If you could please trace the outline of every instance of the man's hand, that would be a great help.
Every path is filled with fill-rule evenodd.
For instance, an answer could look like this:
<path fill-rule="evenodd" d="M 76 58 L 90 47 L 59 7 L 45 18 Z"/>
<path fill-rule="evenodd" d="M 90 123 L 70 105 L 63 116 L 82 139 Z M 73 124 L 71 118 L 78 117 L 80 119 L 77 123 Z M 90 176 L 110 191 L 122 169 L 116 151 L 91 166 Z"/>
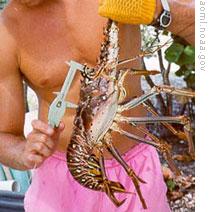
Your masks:
<path fill-rule="evenodd" d="M 39 120 L 36 120 L 32 121 L 32 123 L 33 131 L 27 136 L 26 141 L 25 147 L 22 155 L 21 156 L 22 162 L 27 169 L 31 169 L 39 167 L 44 161 L 47 158 L 53 154 L 59 141 L 60 134 L 63 130 L 65 125 L 61 122 L 58 128 L 53 129 L 51 126 Z"/>

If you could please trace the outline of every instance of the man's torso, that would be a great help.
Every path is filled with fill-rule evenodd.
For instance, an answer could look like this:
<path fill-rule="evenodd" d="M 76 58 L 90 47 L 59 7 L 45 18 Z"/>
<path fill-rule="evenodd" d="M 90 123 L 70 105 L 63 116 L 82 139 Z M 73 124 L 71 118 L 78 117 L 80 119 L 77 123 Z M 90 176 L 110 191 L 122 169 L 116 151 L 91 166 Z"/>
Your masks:
<path fill-rule="evenodd" d="M 36 6 L 31 8 L 21 4 L 16 1 L 12 1 L 6 9 L 4 17 L 6 26 L 8 30 L 12 35 L 16 41 L 20 70 L 28 84 L 32 87 L 38 96 L 39 102 L 39 118 L 47 123 L 48 108 L 50 104 L 55 97 L 53 92 L 60 91 L 62 85 L 65 79 L 68 69 L 65 61 L 74 60 L 81 63 L 86 63 L 91 66 L 94 66 L 100 53 L 100 45 L 103 40 L 103 30 L 107 20 L 98 16 L 97 12 L 98 6 L 98 1 L 94 0 L 78 1 L 51 1 L 47 1 L 42 5 Z M 137 26 L 120 26 L 120 32 L 121 58 L 125 58 L 135 56 L 139 50 L 139 44 L 140 38 Z M 75 110 L 68 109 L 63 119 L 65 126 L 65 130 L 61 135 L 61 139 L 57 150 L 64 151 L 69 143 L 73 126 L 73 121 L 75 114 Z M 80 76 L 78 73 L 75 78 L 68 94 L 67 100 L 76 103 L 79 101 L 80 84 Z M 123 153 L 135 145 L 135 142 L 118 135 L 113 136 L 116 147 Z M 135 96 L 140 94 L 140 82 L 138 77 L 127 79 L 126 87 L 128 90 L 128 96 Z M 144 112 L 138 108 L 135 112 L 129 112 L 126 114 L 139 115 L 144 115 Z M 139 66 L 137 62 L 134 64 L 129 64 L 125 67 L 134 66 Z"/>

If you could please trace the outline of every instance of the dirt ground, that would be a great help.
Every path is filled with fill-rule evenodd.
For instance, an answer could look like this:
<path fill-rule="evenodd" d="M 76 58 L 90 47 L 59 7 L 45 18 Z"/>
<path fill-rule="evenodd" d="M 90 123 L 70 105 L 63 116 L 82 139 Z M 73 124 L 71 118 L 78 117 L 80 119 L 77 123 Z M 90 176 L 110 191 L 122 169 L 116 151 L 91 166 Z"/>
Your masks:
<path fill-rule="evenodd" d="M 167 185 L 168 183 L 168 198 L 169 202 L 172 212 L 194 212 L 195 210 L 195 165 L 194 161 L 176 161 L 175 159 L 175 162 L 182 174 L 180 177 L 177 177 L 173 176 L 172 179 L 168 179 L 171 177 L 166 176 L 165 179 Z M 178 155 L 184 152 L 187 152 L 187 145 L 182 142 L 176 142 L 173 146 L 173 155 Z M 167 166 L 162 156 L 159 157 L 161 157 L 161 161 L 164 167 Z M 171 173 L 168 174 L 171 175 Z"/>

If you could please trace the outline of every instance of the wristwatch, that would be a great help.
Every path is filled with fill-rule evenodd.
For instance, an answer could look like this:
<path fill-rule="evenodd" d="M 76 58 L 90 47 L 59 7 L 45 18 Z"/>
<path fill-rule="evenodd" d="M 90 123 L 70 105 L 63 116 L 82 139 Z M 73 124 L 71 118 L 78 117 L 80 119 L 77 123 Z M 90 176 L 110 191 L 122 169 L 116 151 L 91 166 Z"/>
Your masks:
<path fill-rule="evenodd" d="M 167 0 L 161 0 L 161 5 L 162 3 L 163 10 L 159 16 L 152 24 L 153 26 L 158 28 L 160 29 L 164 29 L 168 27 L 171 23 L 172 19 L 169 5 Z"/>

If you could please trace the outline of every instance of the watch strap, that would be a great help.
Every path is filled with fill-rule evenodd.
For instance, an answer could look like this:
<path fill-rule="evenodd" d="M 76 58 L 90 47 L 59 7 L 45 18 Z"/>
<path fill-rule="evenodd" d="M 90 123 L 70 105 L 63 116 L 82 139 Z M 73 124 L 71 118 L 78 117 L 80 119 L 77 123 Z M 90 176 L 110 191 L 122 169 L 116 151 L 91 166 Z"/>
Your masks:
<path fill-rule="evenodd" d="M 152 23 L 152 25 L 158 28 L 163 29 L 167 28 L 171 23 L 172 19 L 169 5 L 167 0 L 161 0 L 161 2 L 163 9 L 161 13 L 157 19 Z"/>

